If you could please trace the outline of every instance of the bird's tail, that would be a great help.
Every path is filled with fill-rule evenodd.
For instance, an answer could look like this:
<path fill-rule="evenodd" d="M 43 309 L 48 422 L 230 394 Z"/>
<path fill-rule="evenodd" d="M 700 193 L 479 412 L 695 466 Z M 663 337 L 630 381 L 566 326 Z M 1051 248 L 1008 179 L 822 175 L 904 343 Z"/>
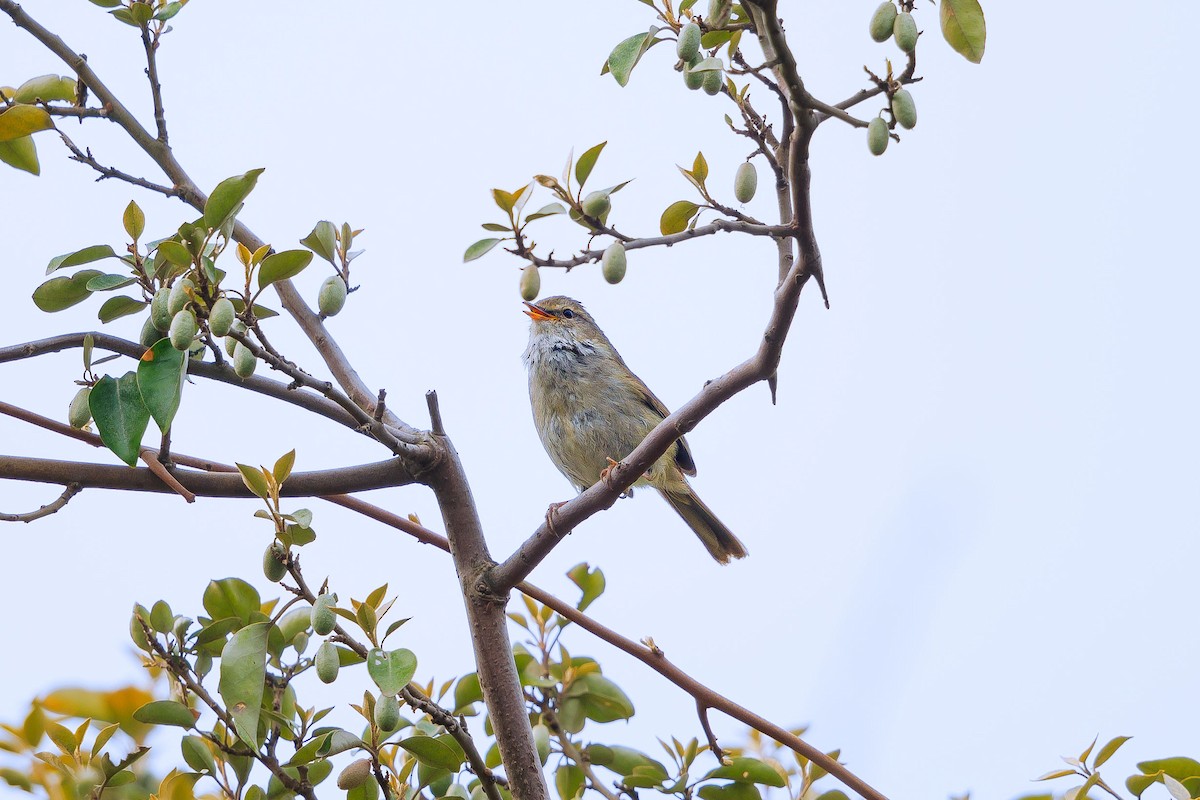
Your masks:
<path fill-rule="evenodd" d="M 715 515 L 689 487 L 687 492 L 673 492 L 659 489 L 660 493 L 700 539 L 713 558 L 724 565 L 732 559 L 741 559 L 749 553 L 742 543 Z"/>

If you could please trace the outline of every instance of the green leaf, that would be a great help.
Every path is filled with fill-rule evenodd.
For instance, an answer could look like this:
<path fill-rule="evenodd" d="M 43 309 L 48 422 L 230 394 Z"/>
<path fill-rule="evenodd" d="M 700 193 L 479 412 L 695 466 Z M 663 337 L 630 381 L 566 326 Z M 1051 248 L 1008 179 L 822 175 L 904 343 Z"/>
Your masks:
<path fill-rule="evenodd" d="M 98 320 L 105 324 L 119 318 L 145 310 L 146 304 L 137 299 L 122 295 L 118 295 L 110 298 L 102 304 L 98 312 Z"/>
<path fill-rule="evenodd" d="M 260 320 L 268 319 L 269 318 L 279 316 L 279 312 L 261 305 L 255 304 L 251 307 L 255 317 Z M 245 309 L 245 303 L 240 297 L 229 297 L 239 318 Z"/>
<path fill-rule="evenodd" d="M 189 707 L 177 701 L 163 700 L 150 702 L 133 711 L 133 719 L 147 724 L 175 726 L 187 729 L 194 727 L 197 717 Z"/>
<path fill-rule="evenodd" d="M 552 202 L 527 216 L 525 221 L 528 222 L 538 219 L 554 215 L 566 213 L 566 208 L 561 204 L 557 202 Z"/>
<path fill-rule="evenodd" d="M 118 258 L 111 246 L 104 244 L 86 247 L 76 251 L 58 256 L 49 261 L 45 274 L 49 274 L 60 269 L 77 266 L 106 258 Z"/>
<path fill-rule="evenodd" d="M 50 74 L 29 79 L 15 90 L 12 99 L 19 103 L 33 103 L 39 100 L 47 102 L 60 101 L 75 102 L 76 98 L 75 92 L 77 83 L 76 79 L 69 77 Z"/>
<path fill-rule="evenodd" d="M 732 759 L 730 763 L 712 770 L 703 777 L 707 779 L 718 778 L 729 779 L 743 783 L 755 783 L 775 787 L 782 787 L 786 784 L 784 777 L 772 766 L 755 758 L 743 757 Z"/>
<path fill-rule="evenodd" d="M 261 742 L 258 733 L 258 721 L 263 697 L 268 635 L 273 626 L 269 621 L 249 624 L 235 633 L 223 648 L 221 655 L 219 693 L 234 721 L 238 736 L 252 748 L 257 749 Z"/>
<path fill-rule="evenodd" d="M 244 482 L 248 489 L 257 496 L 263 499 L 267 499 L 270 495 L 270 488 L 261 470 L 251 466 L 235 462 L 235 464 L 240 472 Z"/>
<path fill-rule="evenodd" d="M 1127 741 L 1133 737 L 1125 736 L 1118 736 L 1103 745 L 1096 755 L 1093 764 L 1093 769 L 1097 769 L 1103 764 Z"/>
<path fill-rule="evenodd" d="M 682 232 L 686 229 L 691 219 L 697 214 L 699 207 L 696 203 L 685 200 L 681 200 L 671 204 L 663 213 L 660 222 L 660 230 L 663 235 L 668 235 Z"/>
<path fill-rule="evenodd" d="M 723 61 L 719 58 L 711 57 L 702 60 L 695 65 L 689 68 L 690 73 L 691 72 L 720 71 L 724 69 Z"/>
<path fill-rule="evenodd" d="M 47 111 L 40 107 L 29 105 L 16 105 L 7 108 L 0 116 L 0 141 L 9 141 L 21 138 L 36 132 L 53 128 L 53 122 Z"/>
<path fill-rule="evenodd" d="M 335 728 L 331 729 L 322 728 L 315 732 L 321 734 L 327 733 L 328 735 L 318 752 L 320 756 L 325 757 L 335 755 L 353 749 L 365 746 L 364 742 L 358 737 L 342 729 Z"/>
<path fill-rule="evenodd" d="M 185 246 L 179 242 L 169 239 L 159 243 L 156 249 L 157 253 L 167 260 L 171 264 L 181 267 L 190 267 L 193 263 L 191 255 Z"/>
<path fill-rule="evenodd" d="M 139 239 L 144 231 L 145 223 L 145 215 L 135 201 L 131 201 L 126 208 L 123 215 L 123 227 L 131 238 L 135 241 Z"/>
<path fill-rule="evenodd" d="M 634 714 L 634 708 L 630 699 L 615 683 L 598 673 L 590 673 L 578 679 L 572 687 L 571 695 L 575 695 L 579 686 L 586 692 L 582 696 L 585 715 L 590 719 L 602 723 L 631 718 Z"/>
<path fill-rule="evenodd" d="M 180 1 L 166 3 L 161 9 L 154 14 L 154 19 L 160 21 L 165 21 L 170 19 L 182 10 L 185 0 Z"/>
<path fill-rule="evenodd" d="M 268 256 L 264 259 L 259 269 L 258 282 L 260 289 L 280 280 L 288 279 L 299 273 L 311 263 L 313 256 L 313 252 L 298 249 L 278 252 Z"/>
<path fill-rule="evenodd" d="M 555 786 L 561 800 L 577 800 L 582 794 L 585 784 L 585 776 L 581 768 L 573 764 L 565 763 L 558 767 L 555 773 Z"/>
<path fill-rule="evenodd" d="M 461 713 L 472 703 L 482 701 L 483 697 L 477 673 L 472 672 L 461 677 L 456 685 L 454 697 L 455 701 L 454 713 Z"/>
<path fill-rule="evenodd" d="M 312 250 L 318 255 L 333 264 L 336 251 L 336 240 L 335 227 L 331 221 L 322 220 L 318 222 L 308 236 L 299 242 Z"/>
<path fill-rule="evenodd" d="M 176 350 L 168 339 L 162 339 L 155 344 L 142 356 L 137 369 L 138 386 L 143 402 L 161 431 L 165 434 L 170 428 L 174 417 L 179 408 L 187 371 L 188 353 Z"/>
<path fill-rule="evenodd" d="M 695 158 L 692 170 L 692 174 L 703 187 L 709 174 L 708 166 L 702 152 L 698 152 Z"/>
<path fill-rule="evenodd" d="M 576 163 L 575 170 L 576 181 L 581 189 L 589 177 L 602 150 L 608 142 L 604 141 L 590 148 L 582 154 Z"/>
<path fill-rule="evenodd" d="M 195 771 L 212 775 L 216 775 L 216 766 L 214 758 L 205 740 L 201 736 L 190 735 L 184 737 L 181 741 L 181 750 L 185 763 Z"/>
<path fill-rule="evenodd" d="M 379 648 L 374 648 L 369 651 L 367 661 L 368 673 L 383 694 L 388 695 L 395 695 L 411 681 L 416 671 L 417 661 L 415 654 L 410 650 L 402 649 L 386 652 Z"/>
<path fill-rule="evenodd" d="M 659 41 L 653 37 L 661 29 L 653 25 L 647 33 L 640 33 L 623 40 L 611 52 L 601 73 L 609 70 L 619 85 L 623 87 L 627 85 L 632 71 L 644 53 L 651 47 Z"/>
<path fill-rule="evenodd" d="M 210 581 L 203 594 L 203 607 L 212 620 L 219 621 L 229 617 L 237 618 L 244 624 L 248 624 L 251 614 L 260 610 L 261 602 L 259 594 L 255 588 L 245 581 L 237 578 L 227 578 L 219 580 Z"/>
<path fill-rule="evenodd" d="M 46 725 L 46 733 L 49 737 L 65 754 L 72 755 L 80 744 L 74 735 L 70 730 L 58 723 L 51 722 Z"/>
<path fill-rule="evenodd" d="M 85 287 L 89 292 L 106 291 L 124 287 L 135 283 L 135 279 L 128 275 L 118 274 L 101 274 L 89 280 Z"/>
<path fill-rule="evenodd" d="M 231 217 L 235 215 L 239 207 L 254 187 L 264 168 L 257 168 L 240 175 L 228 178 L 219 183 L 206 202 L 203 220 L 205 225 L 210 228 L 219 228 Z"/>
<path fill-rule="evenodd" d="M 624 776 L 633 775 L 635 769 L 640 770 L 644 774 L 654 773 L 660 776 L 660 782 L 668 777 L 668 773 L 666 769 L 661 763 L 638 751 L 628 747 L 591 744 L 586 747 L 585 751 L 592 763 L 602 766 Z"/>
<path fill-rule="evenodd" d="M 0 161 L 20 170 L 36 175 L 40 175 L 40 166 L 37 155 L 36 146 L 31 135 L 6 141 L 0 141 Z"/>
<path fill-rule="evenodd" d="M 460 753 L 443 741 L 429 736 L 415 736 L 399 741 L 399 745 L 414 756 L 421 763 L 435 768 L 453 771 L 457 771 L 464 759 Z"/>
<path fill-rule="evenodd" d="M 701 800 L 761 800 L 761 794 L 755 785 L 748 783 L 735 783 L 726 784 L 708 784 L 700 787 L 697 793 Z"/>
<path fill-rule="evenodd" d="M 940 9 L 940 19 L 943 36 L 953 49 L 973 63 L 980 63 L 984 53 L 986 41 L 986 27 L 984 15 L 978 0 L 943 0 Z"/>
<path fill-rule="evenodd" d="M 463 257 L 464 263 L 477 259 L 487 253 L 502 240 L 498 238 L 486 238 L 478 241 L 469 246 L 466 250 Z"/>
<path fill-rule="evenodd" d="M 578 610 L 583 611 L 604 592 L 606 584 L 604 574 L 599 568 L 589 569 L 588 563 L 584 562 L 577 565 L 567 572 L 567 577 L 581 589 L 583 594 L 576 606 Z"/>
<path fill-rule="evenodd" d="M 1200 776 L 1200 762 L 1188 757 L 1171 757 L 1141 762 L 1136 765 L 1143 773 L 1148 774 L 1160 771 L 1182 781 L 1193 777 Z"/>
<path fill-rule="evenodd" d="M 277 460 L 272 470 L 274 477 L 279 484 L 283 484 L 286 479 L 290 476 L 295 462 L 296 452 L 294 448 Z M 311 514 L 308 519 L 311 521 Z M 307 525 L 302 527 L 308 527 Z"/>
<path fill-rule="evenodd" d="M 499 208 L 507 213 L 511 213 L 513 209 L 517 199 L 513 194 L 501 189 L 495 188 L 492 191 L 494 201 Z"/>
<path fill-rule="evenodd" d="M 136 465 L 140 451 L 142 437 L 151 417 L 141 398 L 137 385 L 137 375 L 133 372 L 128 372 L 118 380 L 106 375 L 94 386 L 89 398 L 89 407 L 102 441 L 114 454 L 131 467 Z"/>

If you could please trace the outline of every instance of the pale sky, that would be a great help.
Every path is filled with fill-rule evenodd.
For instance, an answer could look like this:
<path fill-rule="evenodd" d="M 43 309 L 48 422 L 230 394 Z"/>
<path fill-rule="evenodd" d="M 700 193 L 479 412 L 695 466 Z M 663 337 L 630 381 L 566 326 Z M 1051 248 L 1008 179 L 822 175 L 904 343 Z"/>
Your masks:
<path fill-rule="evenodd" d="M 751 550 L 746 561 L 719 568 L 665 503 L 646 491 L 579 527 L 531 577 L 574 600 L 565 571 L 582 560 L 604 568 L 610 590 L 589 612 L 634 640 L 650 635 L 682 669 L 780 724 L 810 726 L 810 738 L 894 800 L 962 794 L 1002 800 L 1046 787 L 1029 782 L 1099 737 L 1135 736 L 1102 772 L 1118 785 L 1140 760 L 1200 752 L 1194 717 L 1198 450 L 1195 299 L 1200 289 L 1191 234 L 1196 208 L 1190 4 L 1046 3 L 1030 8 L 991 0 L 984 63 L 971 66 L 941 41 L 934 7 L 921 3 L 917 128 L 874 159 L 861 132 L 828 122 L 813 140 L 813 197 L 832 310 L 806 290 L 781 364 L 779 405 L 758 385 L 721 408 L 688 437 L 700 472 L 692 485 Z M 356 6 L 191 3 L 177 18 L 159 57 L 172 145 L 202 188 L 254 167 L 267 168 L 240 218 L 276 247 L 292 247 L 321 218 L 365 228 L 352 280 L 363 287 L 329 326 L 370 387 L 387 387 L 389 406 L 411 424 L 426 426 L 424 391 L 438 389 L 447 427 L 466 465 L 494 556 L 504 556 L 539 525 L 548 504 L 574 495 L 542 450 L 528 411 L 517 259 L 498 251 L 464 266 L 460 254 L 497 215 L 488 190 L 559 172 L 568 152 L 609 141 L 592 178 L 598 187 L 637 178 L 616 197 L 610 221 L 627 233 L 651 235 L 668 203 L 694 196 L 675 168 L 704 151 L 714 185 L 732 202 L 732 174 L 750 148 L 724 127 L 729 101 L 684 90 L 668 45 L 650 51 L 625 90 L 598 70 L 614 44 L 653 23 L 649 8 L 633 2 Z M 141 679 L 126 633 L 130 607 L 162 598 L 195 617 L 208 579 L 243 575 L 272 597 L 259 562 L 271 535 L 248 503 L 89 491 L 51 519 L 4 527 L 1 720 L 15 722 L 28 698 L 66 684 L 103 688 Z M 754 351 L 768 311 L 776 273 L 770 243 L 725 235 L 671 248 L 631 252 L 626 281 L 609 287 L 594 267 L 543 275 L 543 292 L 583 300 L 634 370 L 672 408 Z M 6 300 L 0 346 L 96 326 L 97 300 L 48 316 L 29 301 L 50 257 L 96 243 L 122 244 L 121 210 L 136 198 L 157 238 L 191 217 L 184 207 L 111 180 L 99 184 L 48 134 L 38 135 L 42 177 L 0 170 Z M 396 643 L 418 652 L 421 679 L 472 670 L 463 612 L 449 558 L 356 515 L 312 502 L 319 539 L 302 552 L 308 574 L 355 598 L 390 580 L 399 615 L 413 617 Z M 173 439 L 178 450 L 227 462 L 269 463 L 294 446 L 300 471 L 377 460 L 385 454 L 365 439 L 226 385 L 188 385 Z M 784 3 L 780 9 L 809 90 L 829 102 L 849 96 L 897 49 L 866 36 L 875 3 Z M 572 653 L 594 655 L 638 706 L 634 720 L 591 730 L 593 740 L 659 750 L 654 738 L 702 736 L 689 698 L 634 661 L 576 629 L 565 640 Z M 26 10 L 62 36 L 152 126 L 136 33 L 88 3 L 30 2 Z M 63 419 L 81 367 L 78 351 L 1 368 L 2 399 Z M 0 452 L 116 463 L 115 457 L 2 417 Z M 0 24 L 0 85 L 67 69 L 21 31 Z M 63 126 L 102 161 L 157 181 L 152 165 L 104 122 Z M 416 486 L 374 493 L 373 501 L 441 528 L 430 492 Z M 0 512 L 24 512 L 57 496 L 55 487 L 0 482 Z M 305 368 L 323 372 L 309 345 L 280 319 L 268 328 L 276 344 Z M 577 225 L 548 219 L 537 238 L 565 253 L 585 242 Z M 366 676 L 345 676 L 318 698 L 345 704 L 366 686 Z M 315 264 L 296 281 L 312 303 L 325 271 Z M 127 317 L 106 328 L 135 339 L 141 318 Z M 721 741 L 738 743 L 741 725 L 717 718 Z M 767 217 L 774 202 L 761 190 L 748 212 Z M 751 96 L 777 119 L 764 91 Z"/>

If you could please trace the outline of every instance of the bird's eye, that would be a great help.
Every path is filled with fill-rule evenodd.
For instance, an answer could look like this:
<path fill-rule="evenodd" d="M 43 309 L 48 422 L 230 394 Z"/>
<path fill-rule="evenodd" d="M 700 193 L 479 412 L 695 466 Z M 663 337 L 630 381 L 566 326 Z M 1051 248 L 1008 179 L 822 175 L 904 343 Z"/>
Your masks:
<path fill-rule="evenodd" d="M 568 308 L 564 309 L 562 313 L 563 317 L 569 319 L 574 318 L 575 315 L 572 309 Z"/>

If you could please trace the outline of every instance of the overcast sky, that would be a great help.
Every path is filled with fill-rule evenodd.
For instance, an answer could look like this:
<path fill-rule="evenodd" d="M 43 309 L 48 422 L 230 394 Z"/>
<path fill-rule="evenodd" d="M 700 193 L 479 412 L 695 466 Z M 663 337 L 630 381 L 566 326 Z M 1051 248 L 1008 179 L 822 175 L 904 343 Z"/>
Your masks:
<path fill-rule="evenodd" d="M 1135 736 L 1103 773 L 1116 785 L 1143 759 L 1200 752 L 1194 721 L 1198 462 L 1196 183 L 1191 3 L 991 3 L 984 64 L 971 66 L 941 41 L 934 7 L 921 3 L 919 126 L 874 159 L 861 132 L 830 122 L 813 139 L 813 197 L 832 310 L 806 290 L 781 368 L 778 406 L 759 385 L 722 407 L 690 435 L 698 493 L 750 548 L 748 560 L 718 568 L 668 506 L 646 491 L 584 524 L 533 574 L 533 582 L 575 598 L 563 572 L 583 560 L 603 567 L 610 590 L 590 611 L 632 639 L 650 635 L 681 668 L 782 725 L 810 725 L 809 738 L 892 798 L 1013 798 L 1096 737 Z M 448 429 L 466 465 L 494 555 L 505 555 L 540 523 L 547 505 L 574 493 L 545 456 L 531 423 L 521 353 L 528 335 L 517 292 L 518 261 L 499 251 L 464 266 L 460 254 L 497 215 L 488 189 L 514 189 L 601 140 L 609 143 L 594 173 L 597 187 L 637 178 L 617 196 L 610 221 L 631 234 L 654 234 L 663 207 L 693 194 L 676 169 L 702 149 L 724 197 L 749 145 L 724 127 L 729 101 L 684 90 L 669 45 L 650 51 L 625 90 L 598 71 L 613 44 L 653 23 L 649 9 L 638 3 L 468 3 L 454 4 L 191 3 L 163 42 L 160 64 L 173 148 L 202 188 L 256 166 L 266 169 L 241 218 L 276 247 L 292 247 L 322 218 L 366 228 L 353 279 L 363 287 L 329 326 L 371 387 L 387 387 L 389 406 L 410 423 L 426 426 L 423 392 L 438 389 Z M 249 503 L 86 491 L 61 513 L 32 525 L 0 527 L 8 612 L 0 616 L 0 719 L 13 722 L 31 696 L 68 684 L 105 688 L 141 679 L 126 633 L 130 606 L 161 598 L 193 617 L 208 579 L 241 574 L 270 592 L 258 565 L 270 535 Z M 769 308 L 776 273 L 770 243 L 727 235 L 630 255 L 628 278 L 612 288 L 591 268 L 543 276 L 543 295 L 566 293 L 584 301 L 632 367 L 671 408 L 754 351 Z M 96 243 L 122 244 L 121 210 L 136 197 L 156 238 L 191 216 L 180 205 L 93 175 L 41 133 L 42 176 L 0 171 L 4 345 L 95 326 L 96 301 L 50 316 L 29 302 L 50 257 Z M 424 678 L 472 670 L 461 603 L 448 558 L 358 516 L 314 503 L 319 539 L 302 553 L 310 575 L 355 598 L 390 580 Z M 173 439 L 177 450 L 226 462 L 268 463 L 294 446 L 301 471 L 380 459 L 383 453 L 360 436 L 223 385 L 188 385 Z M 828 102 L 850 96 L 896 47 L 872 43 L 865 30 L 875 3 L 784 3 L 780 7 L 807 87 Z M 152 125 L 136 33 L 83 1 L 26 3 Z M 635 719 L 591 734 L 657 751 L 653 736 L 701 736 L 691 701 L 645 668 L 575 629 L 565 641 L 573 653 L 594 655 L 638 705 Z M 81 367 L 77 351 L 1 368 L 2 399 L 63 419 Z M 114 457 L 3 417 L 0 452 L 117 463 Z M 67 69 L 16 27 L 0 24 L 0 85 Z M 158 180 L 152 165 L 104 122 L 64 126 L 103 162 Z M 371 500 L 441 528 L 430 492 L 417 487 L 377 492 Z M 0 482 L 0 512 L 26 511 L 57 496 L 53 487 Z M 274 342 L 306 368 L 321 371 L 310 347 L 279 319 L 269 327 Z M 537 238 L 564 253 L 585 241 L 569 221 L 547 220 Z M 310 299 L 327 273 L 315 264 L 296 281 Z M 344 677 L 324 698 L 344 703 L 363 687 Z M 129 317 L 107 328 L 135 339 L 141 320 Z M 741 726 L 718 719 L 721 741 L 737 743 Z M 764 191 L 748 211 L 765 218 L 774 204 Z M 751 97 L 777 119 L 764 91 Z"/>

